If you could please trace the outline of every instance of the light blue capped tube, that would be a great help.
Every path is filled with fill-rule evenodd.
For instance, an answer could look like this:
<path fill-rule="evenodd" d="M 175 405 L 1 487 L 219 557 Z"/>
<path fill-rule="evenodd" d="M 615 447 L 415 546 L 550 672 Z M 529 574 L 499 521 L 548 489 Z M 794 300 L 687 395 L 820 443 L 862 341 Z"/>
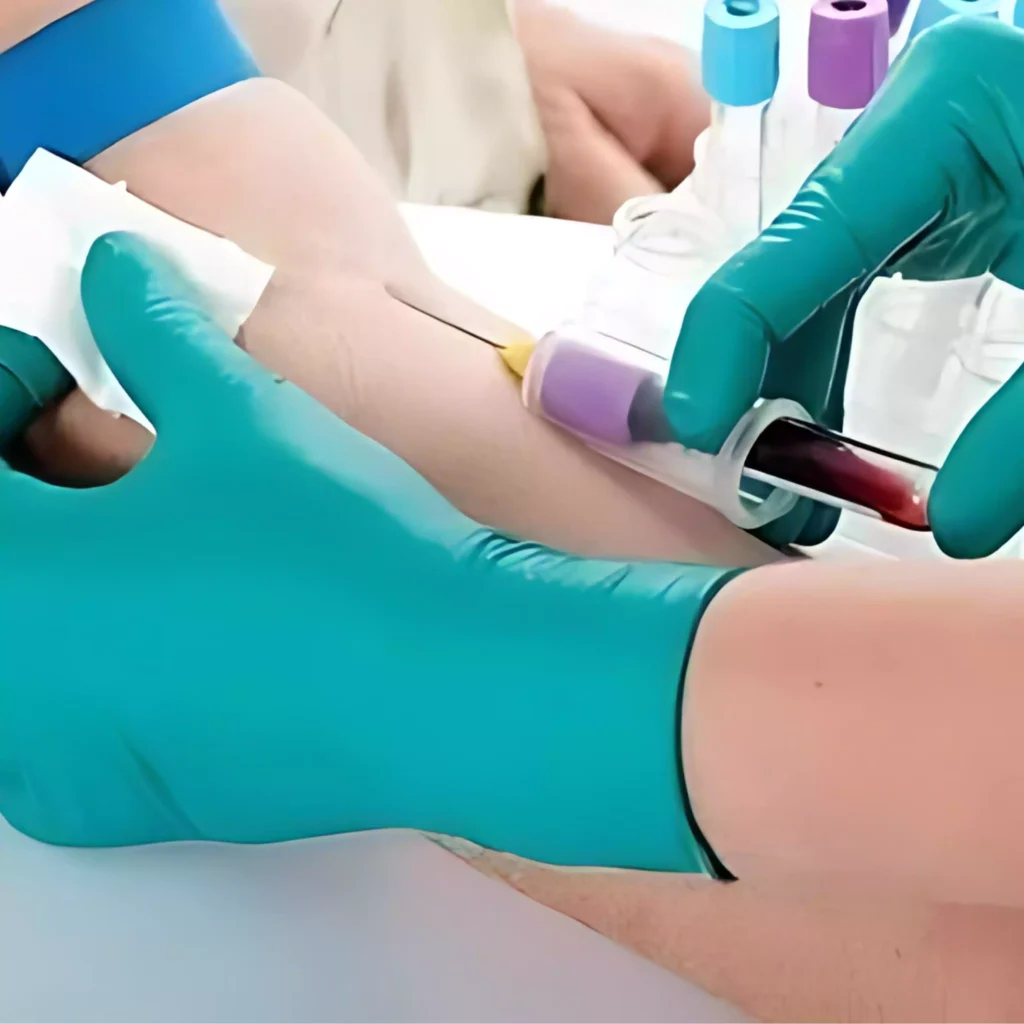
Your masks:
<path fill-rule="evenodd" d="M 923 31 L 949 18 L 958 16 L 991 18 L 996 20 L 999 16 L 999 0 L 922 0 L 919 7 L 910 31 L 909 39 L 912 40 Z"/>
<path fill-rule="evenodd" d="M 702 179 L 704 202 L 717 212 L 741 245 L 754 237 L 762 230 L 764 217 L 763 174 L 766 111 L 779 82 L 779 12 L 774 0 L 708 0 L 705 7 L 702 52 L 703 85 L 714 104 L 707 153 L 708 172 Z"/>
<path fill-rule="evenodd" d="M 1013 25 L 1019 28 L 1024 28 L 1024 0 L 1017 0 L 1013 12 L 1012 21 Z"/>

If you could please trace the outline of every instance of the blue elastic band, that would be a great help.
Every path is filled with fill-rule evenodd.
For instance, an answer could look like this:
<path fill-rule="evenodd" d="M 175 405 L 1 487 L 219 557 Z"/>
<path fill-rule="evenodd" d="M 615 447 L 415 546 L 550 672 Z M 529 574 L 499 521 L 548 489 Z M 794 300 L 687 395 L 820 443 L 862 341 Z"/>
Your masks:
<path fill-rule="evenodd" d="M 95 0 L 0 55 L 0 188 L 6 188 L 38 147 L 46 148 L 80 165 L 130 134 L 207 95 L 259 75 L 257 66 L 214 0 Z"/>

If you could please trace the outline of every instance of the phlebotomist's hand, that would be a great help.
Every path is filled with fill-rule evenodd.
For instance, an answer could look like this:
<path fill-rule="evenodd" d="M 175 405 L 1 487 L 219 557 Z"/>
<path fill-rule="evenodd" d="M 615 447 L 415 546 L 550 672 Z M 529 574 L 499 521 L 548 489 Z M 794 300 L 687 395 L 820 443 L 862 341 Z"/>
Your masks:
<path fill-rule="evenodd" d="M 126 477 L 104 488 L 66 491 L 4 469 L 0 479 L 0 622 L 4 651 L 0 688 L 0 812 L 25 833 L 58 844 L 110 845 L 193 839 L 259 842 L 403 825 L 457 834 L 543 860 L 700 871 L 708 860 L 690 828 L 680 777 L 679 700 L 691 640 L 704 609 L 733 573 L 713 567 L 586 561 L 496 534 L 459 514 L 410 467 L 342 422 L 294 386 L 264 371 L 209 322 L 172 266 L 130 236 L 113 235 L 96 242 L 83 272 L 82 293 L 89 324 L 112 369 L 159 431 L 150 455 Z"/>
<path fill-rule="evenodd" d="M 991 271 L 1014 286 L 1024 285 L 1024 33 L 987 20 L 952 19 L 919 36 L 865 113 L 768 231 L 723 266 L 690 305 L 676 348 L 666 399 L 669 416 L 682 443 L 714 452 L 757 397 L 793 397 L 826 425 L 840 427 L 854 310 L 876 275 L 899 271 L 917 280 L 955 279 Z M 1024 524 L 1024 377 L 1019 373 L 974 418 L 949 455 L 931 495 L 929 511 L 937 543 L 956 557 L 978 557 L 996 550 Z M 782 521 L 783 539 L 813 543 L 827 535 L 835 521 L 802 503 L 803 520 Z"/>

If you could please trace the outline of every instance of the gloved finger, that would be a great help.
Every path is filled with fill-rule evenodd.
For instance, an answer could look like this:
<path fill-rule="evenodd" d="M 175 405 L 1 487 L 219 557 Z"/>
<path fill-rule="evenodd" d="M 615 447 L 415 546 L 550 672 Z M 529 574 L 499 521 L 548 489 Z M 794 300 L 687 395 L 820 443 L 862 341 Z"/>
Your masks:
<path fill-rule="evenodd" d="M 104 235 L 93 244 L 83 269 L 81 288 L 84 308 L 94 337 L 111 370 L 159 432 L 192 434 L 199 423 L 208 431 L 211 421 L 224 421 L 224 405 L 242 406 L 273 385 L 273 378 L 240 349 L 208 317 L 194 289 L 169 260 L 135 236 L 123 232 Z"/>
<path fill-rule="evenodd" d="M 973 418 L 957 440 L 940 471 L 929 500 L 929 517 L 937 544 L 944 553 L 954 558 L 979 558 L 991 554 L 1012 538 L 1024 525 L 1024 446 L 1020 442 L 1024 434 L 1024 370 L 1023 366 Z"/>
<path fill-rule="evenodd" d="M 817 502 L 812 502 L 810 511 L 801 530 L 794 541 L 798 546 L 813 547 L 823 543 L 833 534 L 838 525 L 841 513 L 840 509 Z"/>
<path fill-rule="evenodd" d="M 928 81 L 930 49 L 924 36 L 898 76 L 889 82 L 839 145 L 802 188 L 790 206 L 759 237 L 722 266 L 705 285 L 688 308 L 673 357 L 666 393 L 667 413 L 681 443 L 710 453 L 718 450 L 738 420 L 757 399 L 773 347 L 784 347 L 794 332 L 847 287 L 870 278 L 941 216 L 959 183 L 947 170 L 949 152 L 965 157 L 969 146 L 939 109 L 934 86 Z M 821 336 L 820 345 L 836 346 L 837 338 Z"/>
<path fill-rule="evenodd" d="M 754 536 L 773 547 L 780 549 L 794 545 L 812 547 L 820 544 L 829 538 L 838 525 L 840 510 L 806 498 L 801 498 L 792 510 L 782 517 L 752 532 Z"/>
<path fill-rule="evenodd" d="M 751 531 L 752 535 L 770 546 L 780 550 L 794 544 L 797 538 L 802 532 L 811 514 L 814 504 L 811 500 L 801 498 L 790 511 L 778 519 L 774 520 L 755 530 Z"/>
<path fill-rule="evenodd" d="M 784 345 L 773 347 L 760 391 L 762 398 L 791 398 L 801 403 L 816 422 L 838 430 L 843 426 L 845 390 L 852 341 L 855 313 L 866 287 L 855 286 L 842 291 L 793 332 Z"/>
<path fill-rule="evenodd" d="M 45 406 L 67 394 L 73 388 L 73 380 L 53 354 L 36 338 L 6 327 L 0 327 L 0 447 L 5 446 L 18 437 Z"/>
<path fill-rule="evenodd" d="M 766 398 L 789 397 L 800 401 L 818 423 L 837 429 L 842 427 L 844 413 L 843 402 L 852 336 L 853 316 L 862 293 L 860 287 L 843 291 L 793 334 L 787 345 L 775 350 L 760 389 L 761 396 Z M 793 544 L 815 546 L 828 538 L 838 523 L 839 511 L 803 498 L 783 517 L 754 531 L 755 536 L 776 548 Z M 820 342 L 822 336 L 838 339 L 831 347 Z M 753 481 L 747 484 L 756 492 Z"/>

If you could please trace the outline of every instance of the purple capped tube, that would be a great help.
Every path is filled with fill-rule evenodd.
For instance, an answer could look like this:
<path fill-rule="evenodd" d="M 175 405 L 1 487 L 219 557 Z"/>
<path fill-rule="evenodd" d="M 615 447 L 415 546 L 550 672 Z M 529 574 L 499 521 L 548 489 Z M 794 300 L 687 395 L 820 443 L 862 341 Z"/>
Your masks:
<path fill-rule="evenodd" d="M 814 139 L 814 164 L 818 163 L 829 154 L 880 87 L 889 67 L 890 12 L 886 0 L 817 0 L 811 11 L 808 59 L 808 94 L 817 105 Z"/>
<path fill-rule="evenodd" d="M 758 438 L 770 424 L 780 419 L 807 420 L 807 415 L 799 405 L 786 399 L 762 402 L 742 419 L 717 455 L 710 455 L 678 445 L 664 411 L 664 393 L 669 363 L 662 358 L 577 325 L 568 325 L 542 337 L 531 358 L 523 382 L 523 398 L 527 409 L 570 432 L 603 455 L 719 510 L 740 528 L 755 529 L 785 514 L 796 503 L 796 494 L 781 485 L 769 490 L 750 486 L 752 479 L 743 469 Z"/>

